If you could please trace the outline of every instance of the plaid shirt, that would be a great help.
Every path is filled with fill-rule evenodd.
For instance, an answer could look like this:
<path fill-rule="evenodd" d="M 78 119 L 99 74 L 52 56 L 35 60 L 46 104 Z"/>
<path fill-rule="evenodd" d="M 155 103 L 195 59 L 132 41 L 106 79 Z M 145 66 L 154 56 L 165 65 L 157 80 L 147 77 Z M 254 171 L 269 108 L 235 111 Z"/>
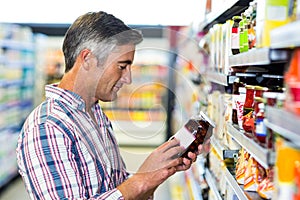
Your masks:
<path fill-rule="evenodd" d="M 59 88 L 54 85 L 46 85 L 46 95 L 47 99 L 32 112 L 24 124 L 18 139 L 17 155 L 19 170 L 31 199 L 105 199 L 109 200 L 123 199 L 121 192 L 115 188 L 124 181 L 129 175 L 126 171 L 124 163 L 120 155 L 119 149 L 109 120 L 102 111 L 100 105 L 96 102 L 92 109 L 97 122 L 97 125 L 87 113 L 83 99 L 78 95 L 69 91 Z"/>

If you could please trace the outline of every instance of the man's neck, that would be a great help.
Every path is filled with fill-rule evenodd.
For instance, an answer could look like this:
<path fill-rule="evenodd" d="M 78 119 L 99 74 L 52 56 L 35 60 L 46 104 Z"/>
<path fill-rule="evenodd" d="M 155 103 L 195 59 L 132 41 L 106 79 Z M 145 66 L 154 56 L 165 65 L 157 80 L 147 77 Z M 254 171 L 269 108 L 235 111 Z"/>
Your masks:
<path fill-rule="evenodd" d="M 86 106 L 86 110 L 89 111 L 91 111 L 92 106 L 94 105 L 96 101 L 94 97 L 88 93 L 90 92 L 88 87 L 86 83 L 87 80 L 84 80 L 77 72 L 79 71 L 75 70 L 72 70 L 70 71 L 64 75 L 58 86 L 59 87 L 73 92 L 79 95 L 84 101 Z"/>

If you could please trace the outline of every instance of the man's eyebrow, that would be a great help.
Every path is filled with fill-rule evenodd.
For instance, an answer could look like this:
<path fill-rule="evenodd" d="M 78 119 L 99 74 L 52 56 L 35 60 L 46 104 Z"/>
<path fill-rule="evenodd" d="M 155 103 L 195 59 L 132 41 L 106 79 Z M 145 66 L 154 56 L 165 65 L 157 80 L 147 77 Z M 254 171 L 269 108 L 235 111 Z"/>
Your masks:
<path fill-rule="evenodd" d="M 132 63 L 132 61 L 130 60 L 126 60 L 122 61 L 118 61 L 119 64 L 126 64 L 131 65 Z"/>

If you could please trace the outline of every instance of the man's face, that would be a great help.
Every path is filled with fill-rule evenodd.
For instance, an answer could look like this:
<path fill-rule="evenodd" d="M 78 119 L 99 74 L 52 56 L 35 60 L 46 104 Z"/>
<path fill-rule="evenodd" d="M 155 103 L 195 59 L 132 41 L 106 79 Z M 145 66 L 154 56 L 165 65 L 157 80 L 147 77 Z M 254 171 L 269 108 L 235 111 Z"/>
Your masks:
<path fill-rule="evenodd" d="M 102 101 L 114 101 L 117 97 L 117 93 L 121 88 L 125 84 L 131 84 L 132 80 L 131 79 L 131 65 L 134 59 L 135 47 L 134 45 L 124 45 L 120 46 L 109 55 L 104 67 L 104 71 L 101 72 L 101 75 L 98 82 L 95 95 L 95 98 Z M 102 68 L 103 70 L 102 66 L 98 68 Z"/>

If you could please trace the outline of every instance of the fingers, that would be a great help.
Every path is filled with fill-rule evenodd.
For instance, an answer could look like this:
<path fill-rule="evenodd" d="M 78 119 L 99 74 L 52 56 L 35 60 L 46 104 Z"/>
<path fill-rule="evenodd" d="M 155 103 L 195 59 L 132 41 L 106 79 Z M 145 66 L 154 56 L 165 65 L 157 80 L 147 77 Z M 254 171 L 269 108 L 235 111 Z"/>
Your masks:
<path fill-rule="evenodd" d="M 193 162 L 192 160 L 185 158 L 183 158 L 183 160 L 182 164 L 177 166 L 176 169 L 178 171 L 184 171 L 190 168 Z"/>
<path fill-rule="evenodd" d="M 182 165 L 183 163 L 183 158 L 179 157 L 178 158 L 171 160 L 170 160 L 166 166 L 168 168 L 177 167 L 178 165 Z"/>
<path fill-rule="evenodd" d="M 197 154 L 196 153 L 188 152 L 188 156 L 189 160 L 192 160 L 190 161 L 195 162 L 197 157 Z"/>
<path fill-rule="evenodd" d="M 175 138 L 173 139 L 168 141 L 159 146 L 156 150 L 162 152 L 164 152 L 173 147 L 179 146 L 180 145 L 180 141 Z"/>
<path fill-rule="evenodd" d="M 176 146 L 176 147 L 171 148 L 166 151 L 165 153 L 168 153 L 166 154 L 171 155 L 170 159 L 172 159 L 180 157 L 184 151 L 185 150 L 184 147 L 180 146 Z"/>
<path fill-rule="evenodd" d="M 203 149 L 203 145 L 201 143 L 198 147 L 198 152 L 197 153 L 198 155 L 201 154 L 201 153 Z"/>
<path fill-rule="evenodd" d="M 198 152 L 197 153 L 198 155 L 204 152 L 209 152 L 210 146 L 210 139 L 208 139 L 203 143 L 205 144 L 200 144 L 198 147 Z"/>

